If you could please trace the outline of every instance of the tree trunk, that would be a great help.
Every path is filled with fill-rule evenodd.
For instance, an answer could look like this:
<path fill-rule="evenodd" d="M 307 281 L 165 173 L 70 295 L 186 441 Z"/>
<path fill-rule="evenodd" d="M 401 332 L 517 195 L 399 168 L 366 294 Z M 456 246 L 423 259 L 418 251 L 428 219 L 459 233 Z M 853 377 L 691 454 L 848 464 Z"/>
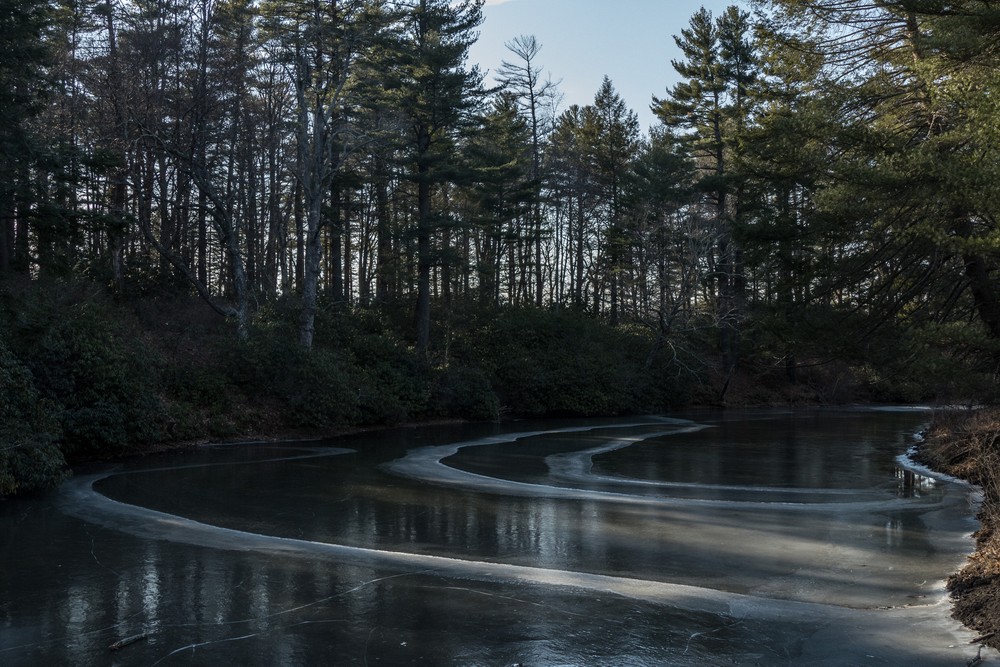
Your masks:
<path fill-rule="evenodd" d="M 305 208 L 303 202 L 303 189 L 301 183 L 297 182 L 294 189 L 293 198 L 293 212 L 295 228 L 295 237 L 296 241 L 295 252 L 295 287 L 296 291 L 301 292 L 303 288 L 304 278 L 305 255 L 304 251 L 306 240 L 304 229 Z"/>
<path fill-rule="evenodd" d="M 431 254 L 431 194 L 430 167 L 422 160 L 418 166 L 418 210 L 417 233 L 417 294 L 416 317 L 416 348 L 419 353 L 424 354 L 428 352 L 430 340 L 430 312 L 431 308 L 430 283 L 432 263 Z"/>
<path fill-rule="evenodd" d="M 302 309 L 300 315 L 300 345 L 308 350 L 312 348 L 315 330 L 315 319 L 318 303 L 318 287 L 322 259 L 321 218 L 322 193 L 316 188 L 310 188 L 307 217 L 302 288 Z"/>
<path fill-rule="evenodd" d="M 330 290 L 329 300 L 336 305 L 344 301 L 344 283 L 341 265 L 341 258 L 343 253 L 342 242 L 342 235 L 344 215 L 340 179 L 334 178 L 331 187 L 331 200 L 330 207 L 332 218 L 329 231 L 330 239 L 330 254 L 328 266 L 328 278 Z"/>
<path fill-rule="evenodd" d="M 376 226 L 377 262 L 375 271 L 376 279 L 376 300 L 382 303 L 387 302 L 396 296 L 393 292 L 394 255 L 392 245 L 390 213 L 389 208 L 388 179 L 385 161 L 377 155 L 374 162 L 374 182 Z"/>
<path fill-rule="evenodd" d="M 585 304 L 584 285 L 584 254 L 585 232 L 585 215 L 582 194 L 577 199 L 577 232 L 578 236 L 576 244 L 576 289 L 575 294 L 577 307 L 581 307 Z"/>
<path fill-rule="evenodd" d="M 11 269 L 14 246 L 16 206 L 12 194 L 8 189 L 3 198 L 2 204 L 0 204 L 0 275 L 8 273 Z"/>
<path fill-rule="evenodd" d="M 970 282 L 970 286 L 978 315 L 993 339 L 1000 339 L 1000 301 L 996 287 L 989 278 L 989 271 L 986 260 L 982 255 L 974 254 L 963 255 L 965 266 L 965 273 Z"/>

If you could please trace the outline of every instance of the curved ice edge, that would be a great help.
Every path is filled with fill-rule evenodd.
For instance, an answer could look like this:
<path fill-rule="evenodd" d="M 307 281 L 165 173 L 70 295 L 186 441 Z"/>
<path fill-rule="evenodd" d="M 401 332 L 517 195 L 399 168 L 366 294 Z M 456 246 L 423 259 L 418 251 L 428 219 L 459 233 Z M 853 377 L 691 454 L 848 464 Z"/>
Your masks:
<path fill-rule="evenodd" d="M 871 493 L 871 489 L 848 489 L 777 487 L 754 485 L 735 485 L 639 479 L 613 475 L 599 475 L 593 472 L 593 457 L 613 452 L 664 435 L 679 435 L 696 432 L 711 427 L 708 425 L 697 424 L 687 427 L 614 440 L 607 444 L 583 450 L 549 455 L 544 459 L 553 479 L 572 482 L 597 482 L 608 483 L 627 487 L 675 489 L 695 489 L 719 491 L 740 491 L 744 492 L 792 495 L 837 496 L 856 496 L 866 493 Z"/>
<path fill-rule="evenodd" d="M 918 462 L 913 458 L 917 453 L 919 449 L 919 444 L 912 446 L 904 453 L 897 456 L 896 461 L 900 467 L 925 477 L 928 477 L 939 481 L 957 485 L 971 489 L 979 489 L 976 486 L 963 479 L 946 474 L 935 470 Z"/>
<path fill-rule="evenodd" d="M 149 539 L 179 542 L 208 548 L 309 558 L 324 557 L 366 566 L 380 565 L 417 575 L 435 573 L 461 579 L 489 582 L 514 582 L 607 593 L 685 611 L 703 612 L 738 621 L 749 620 L 814 623 L 818 633 L 804 647 L 816 664 L 841 665 L 843 641 L 852 645 L 864 637 L 876 643 L 871 647 L 892 657 L 899 649 L 918 650 L 926 657 L 935 656 L 939 664 L 951 664 L 957 655 L 973 650 L 967 646 L 974 633 L 957 623 L 946 622 L 947 611 L 940 608 L 949 602 L 943 584 L 934 587 L 935 594 L 921 605 L 874 609 L 857 609 L 820 603 L 768 598 L 688 585 L 584 573 L 372 549 L 269 536 L 215 526 L 110 499 L 93 489 L 94 482 L 123 472 L 112 472 L 74 478 L 62 486 L 57 500 L 62 511 L 81 520 Z M 352 451 L 331 448 L 310 457 L 346 453 Z"/>
<path fill-rule="evenodd" d="M 665 418 L 654 422 L 641 422 L 613 425 L 602 425 L 510 433 L 443 445 L 423 447 L 408 451 L 403 457 L 381 465 L 382 469 L 389 473 L 430 484 L 498 495 L 610 502 L 651 507 L 699 506 L 748 510 L 804 511 L 818 512 L 879 511 L 919 505 L 922 509 L 944 504 L 942 499 L 934 501 L 928 499 L 900 498 L 870 501 L 813 503 L 730 500 L 637 495 L 618 492 L 571 488 L 506 480 L 457 469 L 447 465 L 444 460 L 465 448 L 510 443 L 527 438 L 545 435 L 585 432 L 604 429 L 618 429 L 673 424 L 675 428 L 644 434 L 647 438 L 686 432 L 700 425 L 687 420 Z"/>
<path fill-rule="evenodd" d="M 431 574 L 484 582 L 510 582 L 596 591 L 684 610 L 736 618 L 769 621 L 790 620 L 826 623 L 839 618 L 908 612 L 917 609 L 930 610 L 941 605 L 947 599 L 943 593 L 923 605 L 892 609 L 857 609 L 829 604 L 770 598 L 681 584 L 588 573 L 368 548 L 267 535 L 216 526 L 175 515 L 114 500 L 96 491 L 93 484 L 116 473 L 106 473 L 75 478 L 63 485 L 59 498 L 60 509 L 65 513 L 87 522 L 128 533 L 140 538 L 163 540 L 214 549 L 293 557 L 324 557 L 352 563 L 410 570 L 415 574 Z"/>

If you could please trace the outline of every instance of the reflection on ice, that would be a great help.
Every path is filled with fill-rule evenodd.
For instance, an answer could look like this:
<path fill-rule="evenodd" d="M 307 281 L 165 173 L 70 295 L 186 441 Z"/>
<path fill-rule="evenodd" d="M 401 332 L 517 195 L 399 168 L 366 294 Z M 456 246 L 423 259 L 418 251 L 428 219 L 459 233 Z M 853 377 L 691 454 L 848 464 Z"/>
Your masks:
<path fill-rule="evenodd" d="M 143 508 L 118 503 L 93 491 L 94 477 L 81 477 L 71 481 L 64 502 L 64 510 L 95 522 L 143 537 L 163 539 L 221 550 L 248 550 L 282 556 L 307 558 L 320 556 L 418 571 L 423 573 L 477 580 L 503 580 L 584 589 L 667 605 L 677 608 L 741 618 L 749 614 L 759 620 L 778 620 L 793 615 L 801 619 L 821 620 L 834 613 L 828 605 L 790 600 L 769 599 L 687 585 L 554 569 L 523 566 L 363 548 L 270 536 L 217 527 Z M 261 600 L 266 590 L 253 597 L 264 609 L 268 605 Z M 145 602 L 155 604 L 155 597 L 146 596 Z"/>
<path fill-rule="evenodd" d="M 57 616 L 74 624 L 74 663 L 94 662 L 102 647 L 88 633 L 151 632 L 150 640 L 122 657 L 125 664 L 225 664 L 588 664 L 673 665 L 730 664 L 960 664 L 973 654 L 969 633 L 950 620 L 942 580 L 969 548 L 968 488 L 946 480 L 932 480 L 897 455 L 904 432 L 917 422 L 906 414 L 801 418 L 755 413 L 742 425 L 658 419 L 496 434 L 369 454 L 365 448 L 283 447 L 280 455 L 229 447 L 203 452 L 191 463 L 76 477 L 62 488 L 58 502 L 68 521 L 100 536 L 84 563 L 96 566 L 70 586 Z M 27 631 L 0 626 L 0 664 L 67 663 L 58 644 L 24 638 Z M 29 619 L 10 583 L 0 576 L 0 618 Z M 126 536 L 118 547 L 100 548 L 113 535 Z"/>
<path fill-rule="evenodd" d="M 415 568 L 423 572 L 471 579 L 504 580 L 588 589 L 695 611 L 730 614 L 734 610 L 755 609 L 769 618 L 794 613 L 823 614 L 818 605 L 788 601 L 766 601 L 749 596 L 684 585 L 553 569 L 519 566 L 493 562 L 468 560 L 420 554 L 378 550 L 263 535 L 218 527 L 144 508 L 123 504 L 98 494 L 92 487 L 98 477 L 81 477 L 70 481 L 64 500 L 64 511 L 103 525 L 151 539 L 163 539 L 221 550 L 246 550 L 288 557 L 332 557 L 392 567 Z M 146 597 L 146 601 L 155 604 L 155 598 Z"/>

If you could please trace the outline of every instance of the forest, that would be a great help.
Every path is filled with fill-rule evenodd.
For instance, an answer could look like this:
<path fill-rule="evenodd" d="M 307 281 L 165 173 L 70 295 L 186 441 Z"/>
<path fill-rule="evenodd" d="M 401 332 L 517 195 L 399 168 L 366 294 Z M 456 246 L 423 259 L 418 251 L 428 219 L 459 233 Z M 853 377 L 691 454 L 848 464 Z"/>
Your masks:
<path fill-rule="evenodd" d="M 758 0 L 714 15 L 703 8 L 684 26 L 663 26 L 683 55 L 671 64 L 681 83 L 648 82 L 659 126 L 646 135 L 607 77 L 589 105 L 561 108 L 558 84 L 545 76 L 543 46 L 531 35 L 512 36 L 496 87 L 466 57 L 484 18 L 480 0 L 0 0 L 0 495 L 33 490 L 59 480 L 68 461 L 119 456 L 165 442 L 342 429 L 440 419 L 493 419 L 530 415 L 601 415 L 665 410 L 682 405 L 865 401 L 993 402 L 1000 354 L 1000 3 L 990 0 Z"/>

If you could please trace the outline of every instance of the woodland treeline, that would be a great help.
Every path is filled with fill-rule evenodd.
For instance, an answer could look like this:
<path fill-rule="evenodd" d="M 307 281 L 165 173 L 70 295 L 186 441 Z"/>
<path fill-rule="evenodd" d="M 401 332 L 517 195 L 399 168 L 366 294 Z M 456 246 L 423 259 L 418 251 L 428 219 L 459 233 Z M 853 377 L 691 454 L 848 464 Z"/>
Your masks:
<path fill-rule="evenodd" d="M 995 271 L 1000 253 L 1000 4 L 991 0 L 776 0 L 695 13 L 686 26 L 666 26 L 683 54 L 671 64 L 681 83 L 648 82 L 659 125 L 646 134 L 607 78 L 589 105 L 563 107 L 535 37 L 513 35 L 495 87 L 466 57 L 483 17 L 477 0 L 0 0 L 0 259 L 7 337 L 0 374 L 15 391 L 0 407 L 22 433 L 49 433 L 63 451 L 122 451 L 128 443 L 201 434 L 179 411 L 234 412 L 220 394 L 264 395 L 303 425 L 394 422 L 416 417 L 610 413 L 726 398 L 735 378 L 779 377 L 789 386 L 811 381 L 814 399 L 831 401 L 845 376 L 876 400 L 992 399 L 1000 347 L 1000 298 Z M 232 324 L 219 353 L 164 362 L 146 389 L 129 388 L 129 335 L 162 352 L 141 313 L 126 326 L 110 311 L 192 294 Z M 153 419 L 137 418 L 127 400 L 101 407 L 69 396 L 87 374 L 56 382 L 53 369 L 114 353 L 97 366 L 123 368 L 93 395 L 147 396 Z M 7 456 L 31 450 L 22 434 Z M 152 319 L 172 319 L 167 304 Z"/>

